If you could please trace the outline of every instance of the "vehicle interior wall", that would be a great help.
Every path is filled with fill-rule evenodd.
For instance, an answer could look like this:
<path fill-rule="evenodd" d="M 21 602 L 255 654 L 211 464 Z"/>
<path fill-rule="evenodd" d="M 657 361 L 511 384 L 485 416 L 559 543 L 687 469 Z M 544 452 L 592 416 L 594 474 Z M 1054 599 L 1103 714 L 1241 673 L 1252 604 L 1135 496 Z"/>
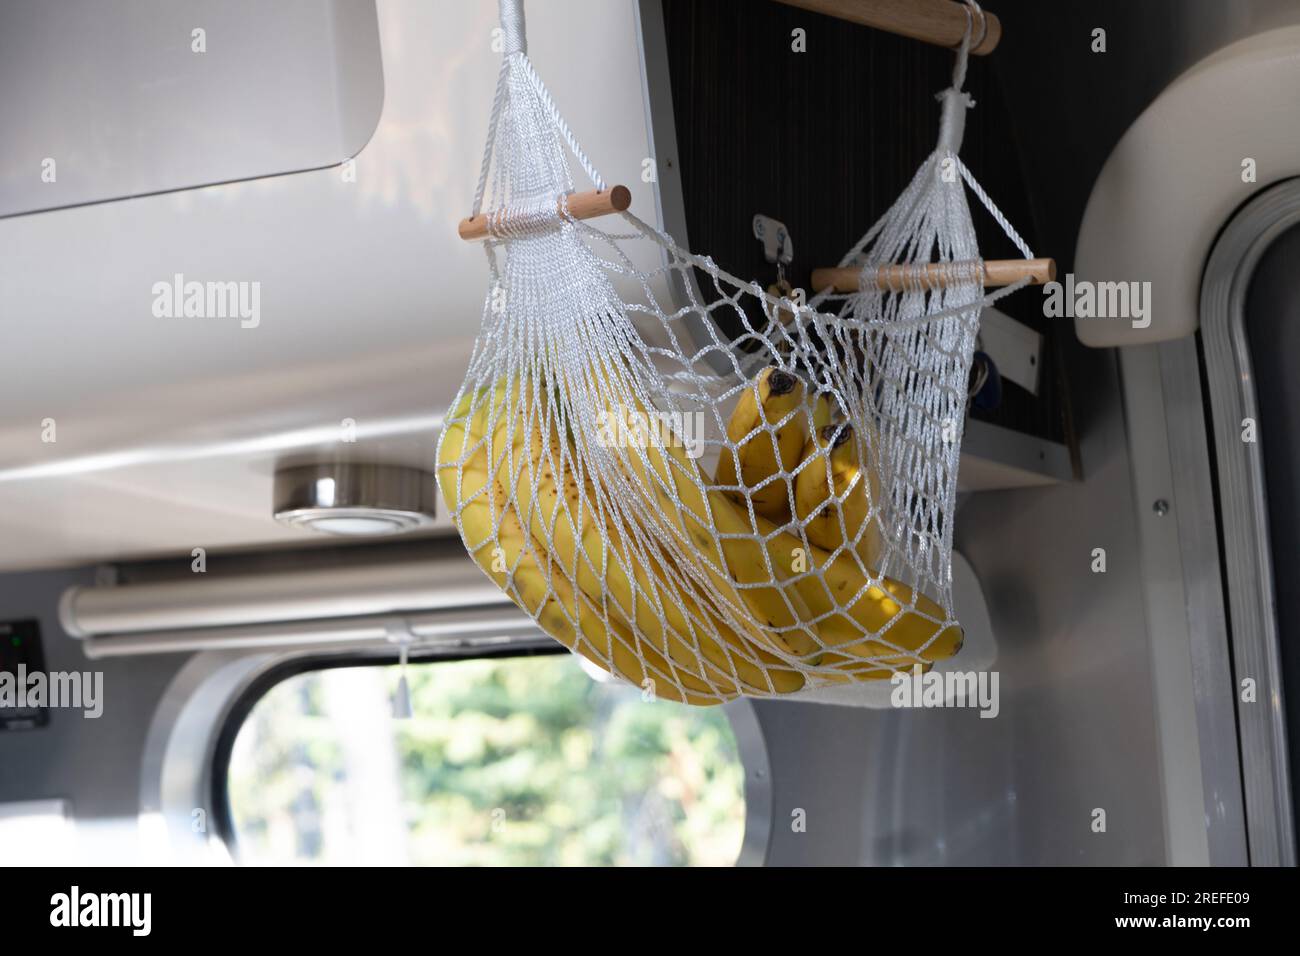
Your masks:
<path fill-rule="evenodd" d="M 763 701 L 755 702 L 774 774 L 774 822 L 769 861 L 794 863 L 943 864 L 1157 864 L 1167 862 L 1165 801 L 1201 795 L 1165 794 L 1159 766 L 1159 744 L 1151 683 L 1151 653 L 1141 587 L 1132 480 L 1118 386 L 1112 369 L 1109 379 L 1093 383 L 1089 429 L 1082 437 L 1083 480 L 1050 488 L 978 493 L 961 505 L 955 547 L 968 558 L 981 582 L 997 642 L 1002 707 L 996 720 L 984 720 L 976 710 L 876 711 Z M 807 836 L 791 830 L 791 812 L 805 806 L 810 821 Z M 1094 833 L 1089 822 L 1095 808 L 1107 809 L 1107 832 Z M 1107 571 L 1093 573 L 1093 548 L 1106 550 Z M 842 804 L 846 799 L 856 805 L 857 818 Z"/>
<path fill-rule="evenodd" d="M 102 715 L 92 719 L 75 709 L 49 708 L 47 725 L 33 729 L 0 731 L 0 803 L 57 800 L 66 801 L 65 814 L 75 824 L 81 852 L 89 858 L 85 862 L 139 860 L 140 844 L 139 824 L 141 783 L 146 740 L 156 710 L 169 683 L 183 664 L 186 655 L 165 655 L 90 661 L 78 641 L 64 634 L 58 620 L 58 600 L 67 587 L 92 585 L 96 575 L 92 568 L 0 575 L 0 606 L 6 619 L 34 618 L 39 622 L 46 672 L 102 672 Z M 48 846 L 41 859 L 49 863 Z"/>

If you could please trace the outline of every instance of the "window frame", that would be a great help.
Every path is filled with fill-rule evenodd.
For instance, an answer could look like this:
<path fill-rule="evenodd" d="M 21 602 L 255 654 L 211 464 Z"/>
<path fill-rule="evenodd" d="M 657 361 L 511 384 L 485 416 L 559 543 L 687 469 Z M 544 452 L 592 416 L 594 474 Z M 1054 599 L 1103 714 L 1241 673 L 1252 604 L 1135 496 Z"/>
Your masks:
<path fill-rule="evenodd" d="M 214 835 L 222 842 L 235 865 L 241 865 L 238 835 L 233 816 L 228 783 L 231 759 L 238 734 L 255 706 L 279 684 L 308 672 L 349 667 L 390 666 L 400 664 L 400 653 L 382 651 L 362 654 L 318 653 L 294 656 L 268 666 L 243 686 L 223 713 L 215 737 L 209 775 L 209 797 Z M 740 850 L 733 866 L 763 865 L 766 858 L 771 828 L 772 780 L 765 741 L 751 701 L 745 697 L 721 705 L 736 741 L 744 781 L 745 821 Z M 570 655 L 569 651 L 558 643 L 533 645 L 511 643 L 491 648 L 427 649 L 422 653 L 414 646 L 408 653 L 409 664 L 446 663 L 473 660 Z"/>

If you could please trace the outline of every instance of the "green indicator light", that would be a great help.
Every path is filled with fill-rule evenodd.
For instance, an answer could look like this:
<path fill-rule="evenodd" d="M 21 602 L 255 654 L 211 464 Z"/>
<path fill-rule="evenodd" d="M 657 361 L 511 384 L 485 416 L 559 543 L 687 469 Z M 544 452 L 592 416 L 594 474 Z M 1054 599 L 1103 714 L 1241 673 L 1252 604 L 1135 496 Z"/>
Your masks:
<path fill-rule="evenodd" d="M 21 646 L 21 638 L 15 636 L 11 638 L 11 642 L 12 646 L 16 647 Z"/>

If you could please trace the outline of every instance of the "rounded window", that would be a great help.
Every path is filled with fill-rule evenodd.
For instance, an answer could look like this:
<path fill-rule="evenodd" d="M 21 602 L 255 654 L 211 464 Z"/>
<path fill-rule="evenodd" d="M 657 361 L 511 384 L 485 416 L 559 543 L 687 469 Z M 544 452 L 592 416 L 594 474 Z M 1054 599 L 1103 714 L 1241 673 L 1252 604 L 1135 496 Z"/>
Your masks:
<path fill-rule="evenodd" d="M 249 710 L 232 745 L 225 784 L 234 854 L 245 864 L 496 865 L 731 865 L 739 855 L 744 833 L 744 773 L 730 724 L 722 710 L 645 700 L 635 687 L 593 679 L 572 654 L 412 663 L 406 668 L 412 717 L 393 717 L 401 669 L 395 665 L 330 667 L 303 672 L 276 683 Z"/>

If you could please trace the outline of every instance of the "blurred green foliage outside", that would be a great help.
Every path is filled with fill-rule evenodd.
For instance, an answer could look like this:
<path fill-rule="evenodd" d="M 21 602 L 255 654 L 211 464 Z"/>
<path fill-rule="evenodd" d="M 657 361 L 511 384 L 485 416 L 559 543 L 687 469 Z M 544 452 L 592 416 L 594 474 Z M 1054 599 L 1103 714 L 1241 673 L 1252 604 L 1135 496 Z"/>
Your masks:
<path fill-rule="evenodd" d="M 400 720 L 390 716 L 400 670 L 394 666 L 347 667 L 306 672 L 283 681 L 258 702 L 238 734 L 227 779 L 240 862 L 254 864 L 579 865 L 731 865 L 738 856 L 744 829 L 743 771 L 729 722 L 719 708 L 694 708 L 666 701 L 645 702 L 636 688 L 592 680 L 571 654 L 412 664 L 407 671 L 414 717 Z"/>

